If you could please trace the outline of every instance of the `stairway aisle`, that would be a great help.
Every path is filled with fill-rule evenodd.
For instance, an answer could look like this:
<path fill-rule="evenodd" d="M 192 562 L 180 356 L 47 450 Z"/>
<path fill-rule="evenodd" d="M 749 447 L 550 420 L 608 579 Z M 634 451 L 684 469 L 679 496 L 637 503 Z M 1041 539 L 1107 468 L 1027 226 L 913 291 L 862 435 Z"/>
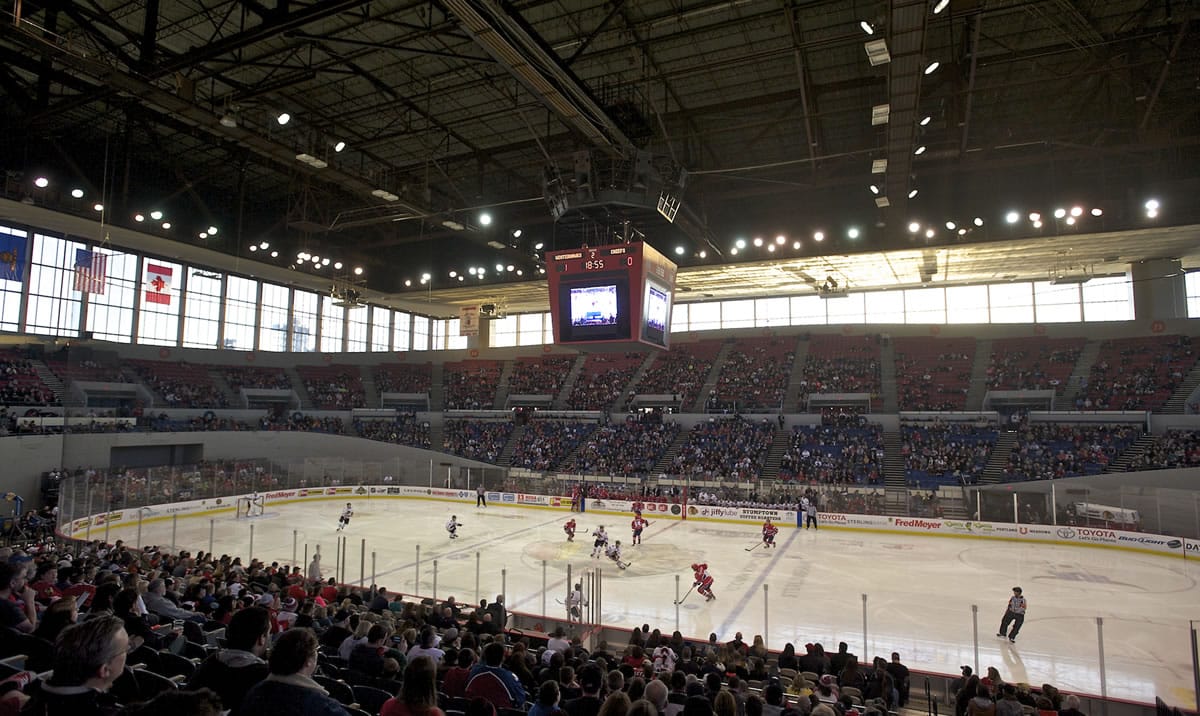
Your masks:
<path fill-rule="evenodd" d="M 554 398 L 551 405 L 553 409 L 560 410 L 568 409 L 569 405 L 569 400 L 577 380 L 582 371 L 587 356 L 583 353 L 579 353 L 576 357 L 558 393 Z"/>
<path fill-rule="evenodd" d="M 680 430 L 668 448 L 660 458 L 655 465 L 652 472 L 653 475 L 667 474 L 671 474 L 669 469 L 685 444 L 690 433 L 690 430 Z"/>
<path fill-rule="evenodd" d="M 63 405 L 66 397 L 66 385 L 43 361 L 35 359 L 30 359 L 29 362 L 40 379 L 54 395 L 55 400 Z M 65 407 L 79 407 L 79 405 L 73 405 Z"/>
<path fill-rule="evenodd" d="M 1121 473 L 1127 471 L 1129 464 L 1135 459 L 1143 455 L 1153 444 L 1157 436 L 1150 434 L 1143 434 L 1138 437 L 1136 441 L 1114 459 L 1105 469 L 1105 473 Z"/>
<path fill-rule="evenodd" d="M 980 479 L 980 484 L 994 484 L 1004 481 L 1004 469 L 1008 464 L 1012 449 L 1017 441 L 1017 432 L 1001 431 Z"/>
<path fill-rule="evenodd" d="M 966 410 L 981 410 L 984 399 L 988 393 L 987 372 L 991 362 L 992 347 L 993 343 L 991 339 L 977 339 L 975 356 L 965 406 Z"/>
<path fill-rule="evenodd" d="M 444 365 L 439 362 L 435 362 L 431 364 L 431 376 L 429 396 L 429 410 L 439 415 L 445 410 Z M 432 443 L 438 451 L 442 449 L 440 440 Z"/>
<path fill-rule="evenodd" d="M 881 341 L 880 354 L 880 387 L 882 404 L 879 408 L 880 412 L 891 414 L 898 412 L 898 391 L 895 358 L 894 342 L 891 340 Z"/>
<path fill-rule="evenodd" d="M 1058 410 L 1075 410 L 1075 401 L 1082 393 L 1080 386 L 1082 381 L 1088 379 L 1092 367 L 1099 356 L 1101 340 L 1089 340 L 1084 346 L 1068 380 L 1062 395 L 1056 398 L 1054 408 Z"/>
<path fill-rule="evenodd" d="M 772 443 L 759 476 L 760 480 L 768 480 L 773 482 L 778 479 L 782 458 L 790 447 L 793 431 L 786 424 L 783 428 L 774 430 Z"/>
<path fill-rule="evenodd" d="M 1200 362 L 1197 362 L 1176 388 L 1172 394 L 1159 411 L 1164 414 L 1185 414 L 1187 405 L 1200 384 Z"/>
<path fill-rule="evenodd" d="M 365 394 L 365 407 L 370 408 L 377 408 L 381 407 L 381 397 L 377 386 L 375 380 L 374 374 L 375 366 L 362 365 L 360 368 L 360 378 Z"/>
<path fill-rule="evenodd" d="M 516 360 L 508 360 L 503 362 L 501 373 L 498 378 L 492 406 L 496 410 L 503 410 L 507 408 L 507 403 L 509 392 L 509 386 L 510 380 L 515 368 Z"/>
<path fill-rule="evenodd" d="M 897 431 L 884 431 L 883 436 L 884 453 L 883 472 L 885 491 L 885 513 L 892 516 L 909 514 L 906 470 L 906 462 L 903 456 L 903 444 L 901 433 Z"/>
<path fill-rule="evenodd" d="M 501 451 L 497 459 L 497 464 L 502 467 L 512 467 L 512 457 L 516 447 L 527 430 L 527 425 L 523 423 L 515 426 L 511 432 L 508 440 Z"/>
<path fill-rule="evenodd" d="M 710 393 L 715 390 L 721 371 L 733 345 L 732 341 L 725 341 L 714 360 L 711 368 L 692 407 L 692 412 L 701 413 L 705 412 L 705 403 Z"/>
<path fill-rule="evenodd" d="M 234 391 L 226 379 L 221 369 L 214 367 L 208 369 L 208 374 L 211 381 L 225 396 L 230 407 L 239 408 L 246 408 L 246 402 L 243 398 L 240 391 Z"/>
<path fill-rule="evenodd" d="M 301 409 L 314 409 L 313 402 L 308 392 L 304 382 L 294 366 L 290 366 L 283 369 L 291 382 L 293 390 L 300 399 Z"/>
<path fill-rule="evenodd" d="M 794 359 L 785 394 L 783 412 L 787 413 L 792 412 L 796 413 L 805 412 L 806 406 L 800 404 L 800 395 L 804 386 L 802 384 L 805 373 L 805 365 L 809 351 L 810 343 L 804 336 L 799 336 L 794 351 Z"/>

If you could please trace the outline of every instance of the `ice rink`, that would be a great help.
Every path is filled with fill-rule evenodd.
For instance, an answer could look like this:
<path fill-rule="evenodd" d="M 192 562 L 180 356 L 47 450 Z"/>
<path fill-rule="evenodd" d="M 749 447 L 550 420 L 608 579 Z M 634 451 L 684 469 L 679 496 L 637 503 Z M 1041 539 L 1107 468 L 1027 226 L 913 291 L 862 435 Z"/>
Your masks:
<path fill-rule="evenodd" d="M 864 657 L 864 598 L 866 594 L 866 658 L 898 652 L 911 669 L 957 675 L 961 664 L 975 665 L 971 604 L 979 605 L 979 667 L 996 666 L 1008 682 L 1052 683 L 1067 691 L 1101 694 L 1097 617 L 1102 618 L 1108 696 L 1151 703 L 1157 694 L 1172 704 L 1193 709 L 1189 619 L 1200 619 L 1200 563 L 1098 548 L 1018 545 L 997 541 L 781 528 L 778 549 L 744 551 L 758 542 L 757 526 L 658 519 L 646 530 L 642 547 L 628 547 L 630 516 L 575 515 L 581 530 L 570 544 L 561 529 L 568 513 L 515 507 L 480 508 L 426 500 L 357 500 L 348 538 L 346 580 L 358 584 L 362 540 L 366 540 L 366 581 L 370 583 L 373 551 L 378 583 L 391 591 L 434 595 L 434 560 L 438 560 L 436 597 L 456 596 L 460 603 L 494 598 L 504 581 L 510 610 L 540 614 L 544 600 L 551 615 L 561 619 L 567 569 L 604 568 L 603 622 L 628 628 L 646 623 L 669 633 L 676 628 L 675 574 L 685 592 L 691 584 L 691 562 L 708 562 L 718 599 L 707 603 L 694 592 L 678 609 L 678 627 L 685 636 L 704 639 L 713 631 L 725 641 L 741 630 L 747 640 L 764 633 L 771 649 L 819 641 L 831 652 L 844 640 L 852 652 Z M 320 545 L 325 576 L 334 574 L 338 501 L 271 506 L 262 517 L 238 520 L 231 515 L 215 517 L 211 526 L 214 552 L 246 556 L 250 550 L 250 525 L 254 525 L 254 558 L 291 563 L 294 531 L 300 557 Z M 1015 645 L 994 636 L 1013 585 L 1022 586 L 1029 603 L 1028 617 Z M 622 572 L 607 560 L 591 560 L 590 530 L 601 523 L 622 543 L 631 566 Z M 175 541 L 181 548 L 207 549 L 210 535 L 210 518 L 178 519 Z M 172 522 L 160 521 L 142 526 L 142 544 L 171 544 Z M 458 540 L 450 540 L 443 526 L 453 512 L 464 523 Z M 112 529 L 111 539 L 134 540 L 136 529 L 131 525 Z M 476 552 L 479 556 L 479 595 L 476 591 Z M 543 559 L 548 593 L 543 597 Z"/>

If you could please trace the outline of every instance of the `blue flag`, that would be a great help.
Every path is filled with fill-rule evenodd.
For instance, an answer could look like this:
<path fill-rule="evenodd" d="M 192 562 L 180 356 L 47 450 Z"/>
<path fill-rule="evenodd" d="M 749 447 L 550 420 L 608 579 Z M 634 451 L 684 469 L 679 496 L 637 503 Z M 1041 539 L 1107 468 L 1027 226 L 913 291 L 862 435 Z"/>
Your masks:
<path fill-rule="evenodd" d="M 0 279 L 19 282 L 23 281 L 23 273 L 26 256 L 27 238 L 8 234 L 0 234 Z"/>

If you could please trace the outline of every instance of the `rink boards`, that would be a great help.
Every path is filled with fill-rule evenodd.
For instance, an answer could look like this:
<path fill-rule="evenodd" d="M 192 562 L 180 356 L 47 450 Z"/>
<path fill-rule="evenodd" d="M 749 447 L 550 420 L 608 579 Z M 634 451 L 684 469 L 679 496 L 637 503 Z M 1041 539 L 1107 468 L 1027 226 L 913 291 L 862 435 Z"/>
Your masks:
<path fill-rule="evenodd" d="M 1031 525 L 939 518 L 919 518 L 831 513 L 819 513 L 817 520 L 821 529 L 993 540 L 1104 548 L 1200 560 L 1200 540 L 1095 527 Z M 585 512 L 630 517 L 637 503 L 647 519 L 704 521 L 759 525 L 768 517 L 782 527 L 796 527 L 803 523 L 804 515 L 796 511 L 726 506 L 704 506 L 645 501 L 636 503 L 624 500 L 594 499 L 585 502 Z M 108 527 L 152 523 L 181 518 L 210 517 L 234 513 L 238 499 L 250 494 L 162 504 L 149 507 L 123 509 L 77 518 L 60 527 L 60 534 L 75 539 L 101 538 Z M 432 487 L 376 485 L 284 489 L 262 493 L 267 511 L 287 504 L 323 500 L 426 500 L 474 505 L 477 496 L 475 491 Z M 570 512 L 570 497 L 491 491 L 484 493 L 490 505 Z"/>

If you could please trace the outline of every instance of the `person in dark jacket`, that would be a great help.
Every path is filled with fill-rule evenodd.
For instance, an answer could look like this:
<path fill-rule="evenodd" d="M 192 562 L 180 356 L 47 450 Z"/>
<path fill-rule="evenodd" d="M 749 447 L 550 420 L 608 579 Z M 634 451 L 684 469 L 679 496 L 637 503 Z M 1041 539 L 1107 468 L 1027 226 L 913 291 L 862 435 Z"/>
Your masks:
<path fill-rule="evenodd" d="M 241 707 L 233 711 L 233 716 L 349 716 L 345 709 L 311 678 L 317 667 L 318 639 L 310 629 L 288 629 L 278 639 L 271 651 L 269 659 L 269 675 L 261 682 L 252 687 L 243 699 Z"/>
<path fill-rule="evenodd" d="M 349 668 L 372 677 L 382 676 L 384 663 L 384 643 L 388 635 L 387 627 L 377 624 L 371 627 L 367 634 L 367 642 L 354 647 L 349 657 L 347 664 Z"/>
<path fill-rule="evenodd" d="M 267 677 L 269 673 L 267 662 L 263 659 L 269 643 L 271 626 L 269 611 L 261 607 L 252 607 L 235 612 L 226 630 L 226 647 L 208 658 L 192 676 L 188 683 L 188 689 L 210 688 L 218 694 L 226 710 L 236 710 L 241 704 L 247 692 L 255 685 Z"/>
<path fill-rule="evenodd" d="M 46 716 L 108 716 L 121 713 L 122 709 L 107 692 L 124 670 L 130 640 L 121 619 L 111 616 L 102 616 L 82 623 L 69 626 L 60 633 L 54 651 L 53 674 L 47 682 L 39 684 L 35 691 L 36 704 L 29 712 Z"/>

